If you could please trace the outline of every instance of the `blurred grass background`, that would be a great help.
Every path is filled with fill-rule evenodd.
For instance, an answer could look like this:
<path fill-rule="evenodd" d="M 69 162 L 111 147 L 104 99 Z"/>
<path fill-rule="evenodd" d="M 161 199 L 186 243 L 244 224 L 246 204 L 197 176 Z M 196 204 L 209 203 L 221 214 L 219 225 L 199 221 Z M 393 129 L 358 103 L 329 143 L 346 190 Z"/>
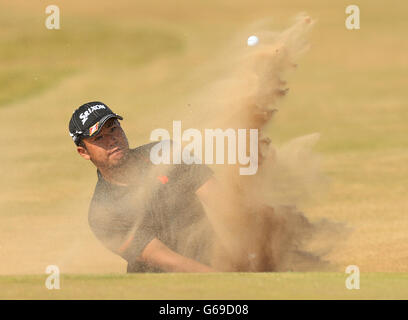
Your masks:
<path fill-rule="evenodd" d="M 407 100 L 408 42 L 405 34 L 408 29 L 406 14 L 408 4 L 394 0 L 388 2 L 368 0 L 353 1 L 361 10 L 361 30 L 350 31 L 345 28 L 345 9 L 349 2 L 341 0 L 330 3 L 322 0 L 302 1 L 251 1 L 247 0 L 227 1 L 150 1 L 62 0 L 57 2 L 61 12 L 61 30 L 47 30 L 44 25 L 48 1 L 3 0 L 0 5 L 0 115 L 2 119 L 2 182 L 0 186 L 0 274 L 43 274 L 47 265 L 57 264 L 63 273 L 98 273 L 125 272 L 126 263 L 102 247 L 88 229 L 87 210 L 96 180 L 96 170 L 78 156 L 67 131 L 68 122 L 73 110 L 85 101 L 102 100 L 126 118 L 123 124 L 133 147 L 148 142 L 150 132 L 155 128 L 169 126 L 168 120 L 181 118 L 189 97 L 211 79 L 199 73 L 201 67 L 221 58 L 219 54 L 225 43 L 246 25 L 262 18 L 272 18 L 277 31 L 285 29 L 299 12 L 307 12 L 317 23 L 310 36 L 311 49 L 299 62 L 299 69 L 288 77 L 290 92 L 282 103 L 269 133 L 275 143 L 280 144 L 298 136 L 315 132 L 321 132 L 321 140 L 316 149 L 323 158 L 323 169 L 331 181 L 329 190 L 316 201 L 302 208 L 311 219 L 326 218 L 347 223 L 355 232 L 327 257 L 342 270 L 345 265 L 357 264 L 362 272 L 406 272 L 408 268 L 408 204 L 406 188 L 408 184 L 407 117 Z M 198 118 L 203 110 L 192 110 Z"/>
<path fill-rule="evenodd" d="M 350 290 L 345 287 L 346 275 L 339 273 L 250 273 L 178 274 L 173 273 L 163 274 L 146 274 L 62 275 L 60 282 L 60 290 L 47 290 L 44 285 L 46 276 L 0 276 L 0 286 L 5 286 L 9 289 L 0 293 L 1 299 L 67 299 L 128 299 L 157 300 L 198 299 L 247 300 L 262 299 L 266 300 L 289 299 L 345 299 L 349 300 L 360 299 L 406 299 L 407 293 L 408 278 L 406 274 L 396 273 L 366 273 L 361 276 L 359 290 Z"/>

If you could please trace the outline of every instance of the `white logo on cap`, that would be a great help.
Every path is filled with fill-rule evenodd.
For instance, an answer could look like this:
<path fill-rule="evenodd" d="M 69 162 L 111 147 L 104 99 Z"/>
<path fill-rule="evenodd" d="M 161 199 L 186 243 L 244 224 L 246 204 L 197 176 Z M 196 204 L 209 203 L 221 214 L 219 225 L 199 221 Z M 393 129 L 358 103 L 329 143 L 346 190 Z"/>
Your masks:
<path fill-rule="evenodd" d="M 82 121 L 83 126 L 87 120 L 90 114 L 96 110 L 101 109 L 105 109 L 107 108 L 103 105 L 95 105 L 90 107 L 85 111 L 79 115 L 79 117 Z"/>

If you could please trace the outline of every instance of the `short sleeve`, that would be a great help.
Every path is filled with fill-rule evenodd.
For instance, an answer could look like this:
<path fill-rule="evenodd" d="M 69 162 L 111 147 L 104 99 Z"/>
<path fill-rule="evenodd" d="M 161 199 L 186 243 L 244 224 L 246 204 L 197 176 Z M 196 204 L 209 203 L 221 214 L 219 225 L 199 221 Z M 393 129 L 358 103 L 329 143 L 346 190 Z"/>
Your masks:
<path fill-rule="evenodd" d="M 138 257 L 140 256 L 144 249 L 153 239 L 157 237 L 158 231 L 157 226 L 154 221 L 153 215 L 149 211 L 145 216 L 142 222 L 139 226 L 134 226 L 130 229 L 123 242 L 118 249 L 118 253 L 126 260 L 130 262 L 134 261 Z"/>
<path fill-rule="evenodd" d="M 104 208 L 98 207 L 95 205 L 91 207 L 89 214 L 89 224 L 96 237 L 109 249 L 122 257 L 129 262 L 131 262 L 138 258 L 141 254 L 146 245 L 156 237 L 158 232 L 152 213 L 148 211 L 144 213 L 144 217 L 139 221 L 132 220 L 125 216 L 121 215 L 115 215 Z"/>

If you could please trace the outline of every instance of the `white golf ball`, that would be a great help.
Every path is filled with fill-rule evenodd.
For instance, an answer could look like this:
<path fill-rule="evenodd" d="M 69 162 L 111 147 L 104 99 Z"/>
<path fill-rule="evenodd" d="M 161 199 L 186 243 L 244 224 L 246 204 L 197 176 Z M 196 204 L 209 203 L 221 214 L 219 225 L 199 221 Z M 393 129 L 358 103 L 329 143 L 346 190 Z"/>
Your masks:
<path fill-rule="evenodd" d="M 253 35 L 249 37 L 247 41 L 248 46 L 254 46 L 258 44 L 259 40 L 257 36 Z"/>

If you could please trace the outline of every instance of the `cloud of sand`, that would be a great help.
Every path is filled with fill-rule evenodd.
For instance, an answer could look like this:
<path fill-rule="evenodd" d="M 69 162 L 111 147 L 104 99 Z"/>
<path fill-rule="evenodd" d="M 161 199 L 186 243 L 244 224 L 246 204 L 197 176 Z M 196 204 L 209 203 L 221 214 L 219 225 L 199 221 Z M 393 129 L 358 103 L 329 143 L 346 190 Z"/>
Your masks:
<path fill-rule="evenodd" d="M 307 35 L 314 23 L 307 15 L 299 15 L 292 26 L 280 33 L 266 30 L 267 20 L 253 25 L 244 32 L 252 31 L 261 39 L 256 47 L 242 46 L 242 39 L 246 38 L 240 33 L 241 46 L 233 43 L 221 58 L 218 65 L 220 77 L 205 88 L 191 100 L 194 107 L 206 111 L 200 113 L 200 119 L 188 119 L 190 126 L 198 128 L 248 128 L 256 128 L 259 132 L 259 172 L 253 176 L 240 176 L 235 166 L 222 166 L 215 169 L 217 178 L 224 191 L 223 196 L 215 206 L 207 209 L 207 213 L 216 233 L 212 264 L 215 268 L 225 271 L 274 271 L 297 270 L 324 270 L 332 267 L 323 257 L 333 248 L 333 242 L 328 239 L 339 239 L 346 234 L 344 226 L 327 220 L 312 223 L 296 206 L 303 200 L 313 195 L 327 183 L 321 173 L 318 158 L 312 153 L 312 148 L 319 138 L 319 134 L 313 134 L 295 139 L 280 147 L 273 146 L 269 137 L 265 135 L 265 130 L 278 106 L 279 101 L 289 90 L 284 78 L 287 73 L 296 69 L 298 58 L 309 49 Z M 226 213 L 226 202 L 230 203 L 234 213 Z"/>

